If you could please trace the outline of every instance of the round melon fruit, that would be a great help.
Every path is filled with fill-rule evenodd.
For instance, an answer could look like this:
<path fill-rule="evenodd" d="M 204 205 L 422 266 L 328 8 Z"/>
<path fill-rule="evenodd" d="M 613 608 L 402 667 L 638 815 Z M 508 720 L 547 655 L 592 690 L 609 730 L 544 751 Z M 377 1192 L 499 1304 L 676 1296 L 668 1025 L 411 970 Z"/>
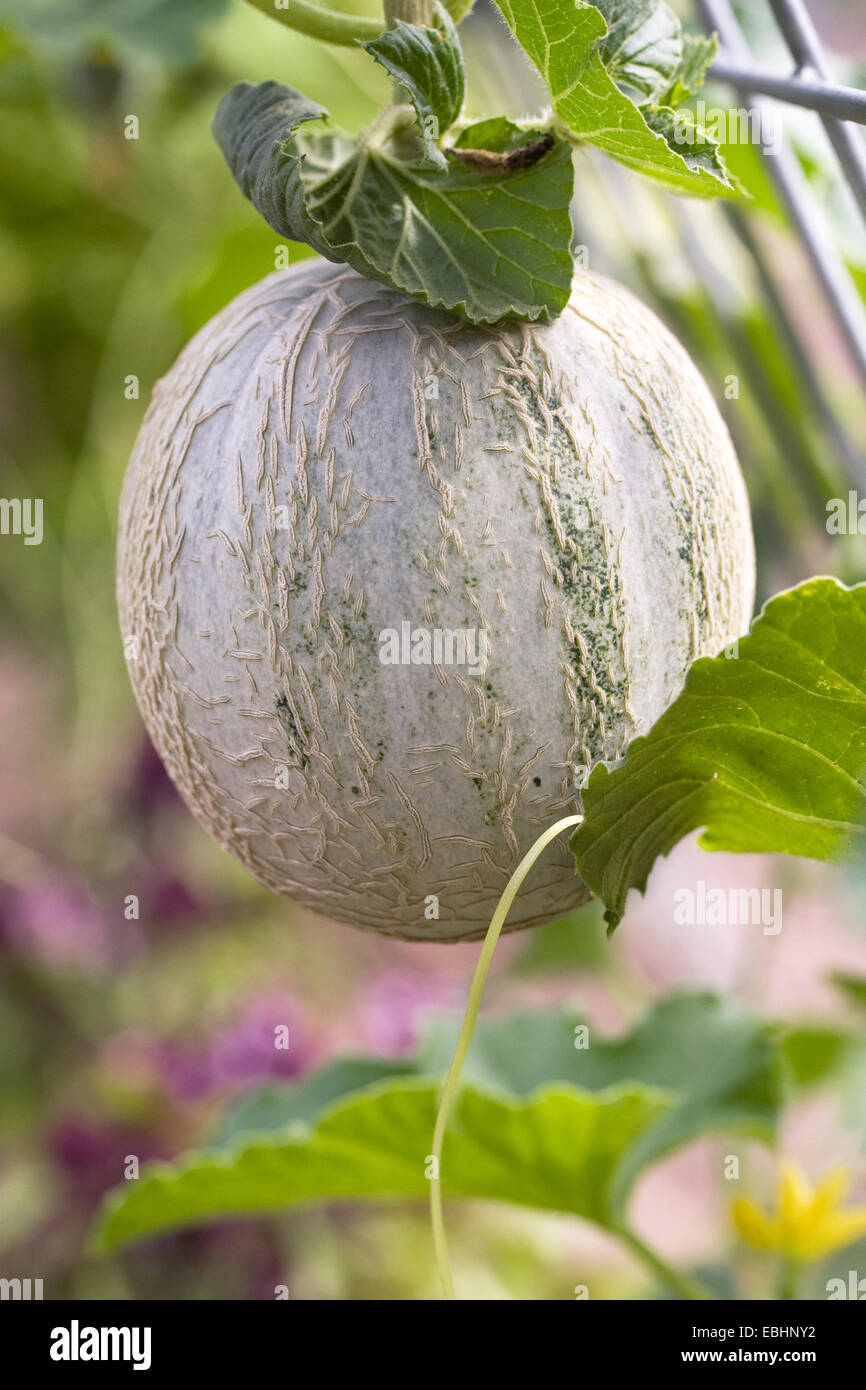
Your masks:
<path fill-rule="evenodd" d="M 129 467 L 121 504 L 118 583 L 121 620 L 135 693 L 152 739 L 177 787 L 200 822 L 265 886 L 333 919 L 412 940 L 457 940 L 480 936 L 517 861 L 550 821 L 580 809 L 579 788 L 591 764 L 620 757 L 677 696 L 692 660 L 716 652 L 748 627 L 754 596 L 754 556 L 745 488 L 727 431 L 695 366 L 663 325 L 623 288 L 593 273 L 579 271 L 567 310 L 552 324 L 474 327 L 437 312 L 342 267 L 310 259 L 247 290 L 197 334 L 156 389 Z M 514 904 L 508 930 L 544 922 L 588 900 L 562 839 L 548 847 Z"/>

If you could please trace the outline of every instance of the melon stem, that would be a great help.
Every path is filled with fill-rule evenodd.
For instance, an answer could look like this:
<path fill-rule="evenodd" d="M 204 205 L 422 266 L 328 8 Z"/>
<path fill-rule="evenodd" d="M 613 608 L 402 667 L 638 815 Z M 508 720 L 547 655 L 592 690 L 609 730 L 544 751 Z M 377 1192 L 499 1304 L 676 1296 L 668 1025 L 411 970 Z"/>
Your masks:
<path fill-rule="evenodd" d="M 273 0 L 247 0 L 257 9 L 296 31 L 321 41 L 339 45 L 354 46 L 360 42 L 373 40 L 381 34 L 385 26 L 383 20 L 372 17 L 361 16 L 328 9 L 309 0 L 292 0 L 286 8 L 276 9 Z"/>
<path fill-rule="evenodd" d="M 441 1182 L 441 1163 L 443 1144 L 449 1114 L 475 1028 L 486 978 L 496 945 L 511 906 L 525 878 L 547 845 L 566 829 L 581 823 L 584 816 L 576 814 L 561 819 L 546 829 L 524 856 L 512 874 L 500 898 L 486 933 L 471 984 L 466 1008 L 456 1047 L 444 1085 L 434 1127 L 430 1188 L 430 1210 L 436 1266 L 446 1299 L 455 1300 L 456 1295 L 448 1253 L 443 1214 Z"/>
<path fill-rule="evenodd" d="M 286 26 L 305 35 L 331 44 L 354 47 L 358 44 L 378 38 L 385 28 L 392 27 L 395 18 L 400 18 L 407 22 L 430 25 L 434 22 L 434 0 L 392 0 L 394 13 L 389 15 L 389 5 L 385 6 L 386 14 L 382 19 L 344 12 L 321 5 L 312 0 L 293 0 L 284 8 L 277 8 L 273 0 L 247 0 L 252 6 Z M 472 9 L 473 0 L 444 0 L 444 5 L 457 25 Z"/>

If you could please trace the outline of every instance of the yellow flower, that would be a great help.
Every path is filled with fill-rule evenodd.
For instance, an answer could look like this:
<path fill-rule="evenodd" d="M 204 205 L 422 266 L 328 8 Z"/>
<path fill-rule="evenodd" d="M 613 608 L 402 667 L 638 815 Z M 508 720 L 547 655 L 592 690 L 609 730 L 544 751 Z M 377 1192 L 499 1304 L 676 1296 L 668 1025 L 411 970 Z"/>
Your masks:
<path fill-rule="evenodd" d="M 776 1214 L 768 1215 L 747 1199 L 739 1199 L 732 1204 L 732 1217 L 740 1235 L 747 1243 L 758 1249 L 777 1252 L 792 1261 L 808 1262 L 817 1260 L 832 1251 L 848 1245 L 866 1232 L 866 1206 L 842 1209 L 841 1204 L 850 1186 L 850 1175 L 843 1169 L 832 1169 L 814 1189 L 800 1167 L 788 1160 L 782 1166 L 778 1189 Z"/>

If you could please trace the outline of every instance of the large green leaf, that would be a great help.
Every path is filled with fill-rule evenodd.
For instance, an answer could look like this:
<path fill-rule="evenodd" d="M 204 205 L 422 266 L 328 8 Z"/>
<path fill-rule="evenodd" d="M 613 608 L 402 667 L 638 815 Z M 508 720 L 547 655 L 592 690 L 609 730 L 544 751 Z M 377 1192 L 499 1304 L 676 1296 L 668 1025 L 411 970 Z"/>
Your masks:
<path fill-rule="evenodd" d="M 463 131 L 456 145 L 507 155 L 544 137 L 546 152 L 527 166 L 494 171 L 449 159 L 445 168 L 430 168 L 430 154 L 415 160 L 396 156 L 387 129 L 373 127 L 356 142 L 339 132 L 309 133 L 302 125 L 328 114 L 293 89 L 272 83 L 235 85 L 220 105 L 213 130 L 239 186 L 277 234 L 306 242 L 329 260 L 348 263 L 358 271 L 432 305 L 463 315 L 475 322 L 494 322 L 509 314 L 532 321 L 555 316 L 567 302 L 572 277 L 570 200 L 574 183 L 568 143 L 500 118 L 477 123 Z"/>
<path fill-rule="evenodd" d="M 482 1089 L 522 1097 L 547 1084 L 561 1082 L 592 1091 L 636 1081 L 676 1092 L 677 1104 L 672 1113 L 678 1138 L 706 1129 L 755 1123 L 768 1135 L 780 1098 L 780 1067 L 774 1031 L 732 1001 L 707 991 L 682 991 L 656 1003 L 629 1033 L 612 1038 L 599 1037 L 579 1016 L 559 1010 L 522 1011 L 502 1019 L 479 1019 L 464 1070 L 465 1078 Z M 242 1098 L 222 1120 L 208 1147 L 228 1148 L 245 1134 L 277 1131 L 297 1121 L 312 1124 L 331 1103 L 385 1079 L 442 1076 L 450 1063 L 459 1024 L 450 1014 L 430 1017 L 415 1057 L 398 1061 L 363 1057 L 341 1058 L 297 1083 L 271 1083 Z M 660 1137 L 659 1152 L 666 1146 L 670 1125 Z M 588 1039 L 589 1046 L 575 1045 L 579 1035 Z"/>
<path fill-rule="evenodd" d="M 781 852 L 826 860 L 842 854 L 853 837 L 863 840 L 866 785 L 866 584 L 849 589 L 831 578 L 817 578 L 770 600 L 738 647 L 738 654 L 696 661 L 689 672 L 684 691 L 645 737 L 634 739 L 618 767 L 597 766 L 583 792 L 586 817 L 570 841 L 581 876 L 605 904 L 611 928 L 621 919 L 630 887 L 644 890 L 652 864 L 690 832 L 703 827 L 700 843 L 707 849 L 746 852 Z"/>
<path fill-rule="evenodd" d="M 508 25 L 548 85 L 554 110 L 576 138 L 594 144 L 622 164 L 660 181 L 676 191 L 699 196 L 729 195 L 738 191 L 720 160 L 716 144 L 687 121 L 678 125 L 671 112 L 661 116 L 655 107 L 638 107 L 617 84 L 617 76 L 647 85 L 652 64 L 639 73 L 637 53 L 626 48 L 622 62 L 611 36 L 628 34 L 634 17 L 627 13 L 643 6 L 609 5 L 614 28 L 610 32 L 600 9 L 579 0 L 565 6 L 561 0 L 496 0 Z M 671 51 L 658 70 L 660 82 L 672 83 L 678 69 Z M 676 133 L 691 134 L 698 144 L 678 143 Z M 639 45 L 641 29 L 633 31 Z"/>
<path fill-rule="evenodd" d="M 576 1035 L 574 1017 L 551 1011 L 480 1022 L 467 1064 L 467 1083 L 446 1140 L 442 1183 L 447 1196 L 487 1197 L 578 1214 L 612 1228 L 622 1225 L 629 1190 L 644 1167 L 700 1133 L 725 1129 L 770 1139 L 781 1097 L 781 1068 L 771 1029 L 746 1015 L 736 1004 L 705 993 L 687 993 L 657 1004 L 633 1031 L 619 1038 Z M 106 1247 L 181 1224 L 338 1198 L 415 1197 L 427 1194 L 424 1165 L 430 1146 L 438 1087 L 428 1077 L 445 1069 L 453 1046 L 453 1025 L 436 1024 L 414 1060 L 391 1064 L 370 1059 L 342 1059 L 295 1086 L 269 1086 L 244 1099 L 225 1120 L 207 1150 L 171 1166 L 155 1165 L 110 1200 L 101 1237 Z"/>
<path fill-rule="evenodd" d="M 107 1205 L 96 1241 L 106 1251 L 158 1232 L 222 1217 L 259 1214 L 313 1202 L 349 1198 L 422 1198 L 430 1194 L 426 1169 L 439 1093 L 438 1086 L 419 1081 L 387 1084 L 340 1104 L 313 1129 L 254 1141 L 227 1159 L 198 1153 L 176 1166 L 152 1165 L 135 1185 L 127 1185 Z M 641 1086 L 619 1087 L 596 1096 L 563 1087 L 550 1087 L 521 1102 L 467 1088 L 459 1096 L 444 1148 L 442 1174 L 444 1192 L 450 1197 L 487 1198 L 579 1215 L 608 1227 L 616 1223 L 610 1195 L 618 1164 L 627 1148 L 664 1112 L 669 1102 L 664 1094 Z"/>
<path fill-rule="evenodd" d="M 487 1020 L 478 1026 L 464 1069 L 467 1080 L 488 1090 L 526 1096 L 543 1083 L 562 1082 L 596 1093 L 614 1085 L 638 1083 L 670 1093 L 674 1102 L 655 1125 L 649 1127 L 624 1160 L 617 1185 L 617 1201 L 622 1207 L 631 1185 L 643 1167 L 701 1133 L 729 1129 L 769 1139 L 782 1097 L 783 1071 L 771 1027 L 749 1016 L 736 1002 L 707 992 L 683 992 L 656 1003 L 632 1031 L 618 1038 L 597 1037 L 591 1029 L 584 1045 L 576 1046 L 575 1019 L 559 1012 L 517 1014 L 503 1020 Z M 421 1059 L 421 1069 L 431 1073 L 445 1068 L 453 1049 L 453 1031 L 441 1023 L 433 1029 Z"/>
<path fill-rule="evenodd" d="M 418 1063 L 371 1057 L 348 1057 L 335 1060 L 295 1084 L 271 1083 L 250 1092 L 231 1108 L 211 1137 L 207 1147 L 213 1151 L 232 1148 L 252 1134 L 272 1133 L 298 1123 L 311 1125 L 337 1101 L 384 1081 L 419 1075 Z"/>

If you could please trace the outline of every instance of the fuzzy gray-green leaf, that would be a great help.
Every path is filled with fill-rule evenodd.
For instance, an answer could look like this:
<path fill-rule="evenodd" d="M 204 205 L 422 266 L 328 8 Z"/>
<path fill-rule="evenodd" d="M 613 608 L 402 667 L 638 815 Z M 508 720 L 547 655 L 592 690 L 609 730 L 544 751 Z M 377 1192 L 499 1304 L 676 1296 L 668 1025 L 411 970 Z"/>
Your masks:
<path fill-rule="evenodd" d="M 305 123 L 327 114 L 294 90 L 271 82 L 255 86 L 240 83 L 222 100 L 213 131 L 239 186 L 278 234 L 306 242 L 327 259 L 348 264 L 361 273 L 423 301 L 476 322 L 493 323 L 507 315 L 535 321 L 556 316 L 567 303 L 572 277 L 570 201 L 574 182 L 569 144 L 540 131 L 525 130 L 502 118 L 481 122 L 463 131 L 458 145 L 506 153 L 545 136 L 550 148 L 528 166 L 492 170 L 450 160 L 444 169 L 429 169 L 401 159 L 372 130 L 355 143 L 338 131 L 308 132 Z"/>
<path fill-rule="evenodd" d="M 423 28 L 400 22 L 375 39 L 362 45 L 405 90 L 415 110 L 425 163 L 432 167 L 447 168 L 447 161 L 438 146 L 439 139 L 459 117 L 465 96 L 465 74 L 462 54 L 453 22 L 445 9 L 438 7 L 436 28 Z"/>

